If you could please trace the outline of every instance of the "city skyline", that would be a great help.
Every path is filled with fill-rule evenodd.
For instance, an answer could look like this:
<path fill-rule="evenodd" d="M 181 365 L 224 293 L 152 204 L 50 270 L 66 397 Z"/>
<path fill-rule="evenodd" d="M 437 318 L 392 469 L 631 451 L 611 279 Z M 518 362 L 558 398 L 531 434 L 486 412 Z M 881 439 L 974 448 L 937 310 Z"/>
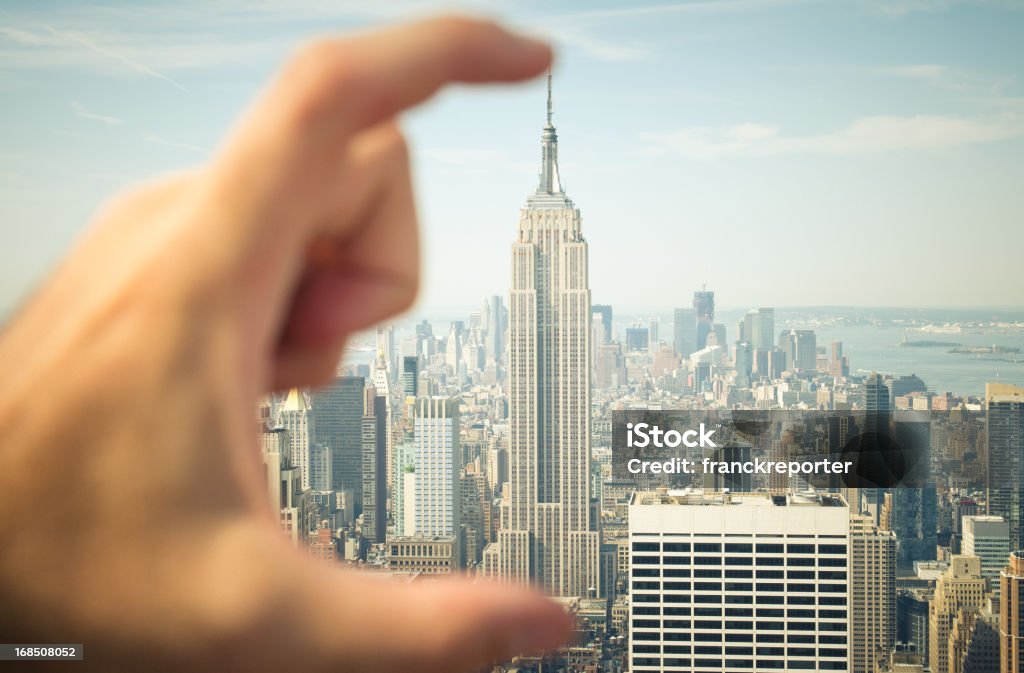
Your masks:
<path fill-rule="evenodd" d="M 100 341 L 100 363 L 84 374 L 139 371 L 140 382 L 107 396 L 72 380 L 65 402 L 87 398 L 85 409 L 141 409 L 139 420 L 106 432 L 122 453 L 86 438 L 101 473 L 128 471 L 128 498 L 96 498 L 111 523 L 74 536 L 67 560 L 89 569 L 95 555 L 90 541 L 128 538 L 153 497 L 156 521 L 198 553 L 194 574 L 168 584 L 184 597 L 222 597 L 231 642 L 267 622 L 302 648 L 286 659 L 316 668 L 319 649 L 338 654 L 342 667 L 373 668 L 375 659 L 336 637 L 393 652 L 399 669 L 430 667 L 441 649 L 486 655 L 491 673 L 1024 673 L 1024 290 L 1017 283 L 1024 228 L 1024 47 L 1010 21 L 1024 19 L 1024 0 L 668 0 L 643 4 L 473 0 L 457 4 L 505 18 L 562 44 L 561 59 L 546 77 L 546 110 L 538 84 L 474 94 L 457 88 L 402 120 L 410 141 L 426 241 L 423 301 L 408 313 L 345 337 L 350 340 L 328 379 L 288 379 L 291 349 L 273 352 L 275 387 L 228 386 L 241 369 L 261 373 L 263 358 L 208 366 L 225 355 L 221 343 L 244 347 L 248 299 L 223 304 L 232 319 L 213 317 L 216 349 L 149 351 L 155 369 L 109 356 L 124 321 L 114 320 L 114 340 Z M 392 21 L 438 7 L 424 1 L 159 0 L 80 5 L 65 0 L 0 8 L 0 102 L 10 104 L 0 132 L 0 315 L 78 228 L 78 216 L 119 182 L 212 156 L 212 140 L 300 35 Z M 114 664 L 134 629 L 116 622 L 64 620 Z M 526 595 L 499 584 L 531 585 L 570 615 L 556 643 L 556 622 L 511 617 Z M 320 566 L 282 565 L 249 520 L 259 517 Z M 80 437 L 57 422 L 57 434 L 38 433 L 39 418 L 17 413 L 15 441 L 30 448 Z M 480 579 L 462 589 L 498 611 L 480 611 L 443 588 L 445 575 Z M 292 336 L 301 317 L 302 290 L 277 339 L 305 355 L 310 343 Z M 56 549 L 10 528 L 27 546 L 12 569 L 51 557 Z M 339 264 L 365 265 L 390 242 L 355 245 Z M 311 632 L 292 602 L 333 635 L 296 640 L 293 633 Z M 130 335 L 168 304 L 140 312 L 128 301 Z M 374 575 L 383 582 L 331 584 L 330 572 Z M 169 515 L 193 518 L 213 538 L 193 537 Z M 909 303 L 913 308 L 842 309 L 848 303 Z M 145 466 L 171 473 L 173 482 L 146 479 Z M 237 591 L 274 575 L 269 592 Z M 424 593 L 406 604 L 383 589 Z M 169 395 L 135 401 L 163 381 Z M 180 371 L 209 368 L 194 386 Z M 181 418 L 184 435 L 155 421 Z M 414 614 L 408 636 L 394 616 Z M 929 300 L 971 309 L 928 309 Z M 228 462 L 217 461 L 220 445 L 232 448 Z"/>
<path fill-rule="evenodd" d="M 1024 242 L 1015 218 L 1024 204 L 1015 187 L 1023 177 L 1020 67 L 1024 58 L 1013 29 L 1024 17 L 1010 3 L 820 2 L 725 0 L 625 6 L 602 3 L 584 11 L 562 4 L 479 2 L 448 6 L 490 13 L 552 37 L 561 50 L 554 72 L 564 124 L 563 159 L 575 197 L 589 206 L 588 233 L 595 244 L 593 292 L 599 301 L 646 311 L 664 288 L 714 286 L 728 306 L 890 305 L 1024 305 L 1011 253 Z M 292 44 L 307 35 L 396 20 L 429 7 L 423 3 L 395 2 L 383 7 L 296 5 L 268 1 L 239 10 L 230 3 L 122 5 L 9 4 L 0 31 L 0 97 L 6 105 L 0 219 L 20 225 L 4 228 L 0 310 L 10 312 L 99 207 L 96 197 L 145 176 L 192 165 L 207 157 L 217 138 Z M 417 313 L 476 303 L 472 288 L 500 294 L 508 287 L 509 267 L 500 252 L 509 241 L 509 210 L 535 176 L 533 128 L 516 120 L 541 119 L 540 84 L 474 93 L 453 89 L 407 119 L 425 239 L 424 290 Z M 892 274 L 865 273 L 872 267 L 890 269 L 902 279 L 895 293 Z M 459 269 L 441 263 L 455 251 Z M 620 222 L 631 222 L 630 235 L 623 237 Z M 48 199 L 51 188 L 67 198 Z"/>
<path fill-rule="evenodd" d="M 1016 570 L 1010 550 L 1021 537 L 1019 455 L 1024 387 L 986 383 L 984 399 L 936 391 L 914 373 L 884 375 L 855 370 L 856 349 L 819 345 L 831 325 L 795 326 L 766 305 L 728 318 L 736 321 L 732 340 L 714 290 L 703 284 L 673 313 L 670 331 L 657 318 L 616 330 L 614 305 L 591 303 L 589 251 L 580 209 L 563 187 L 549 76 L 538 185 L 521 208 L 506 315 L 501 297 L 490 295 L 446 327 L 417 321 L 411 331 L 391 324 L 376 328 L 373 363 L 341 364 L 336 381 L 372 382 L 401 409 L 390 437 L 415 440 L 411 456 L 403 448 L 388 469 L 394 496 L 390 528 L 380 535 L 382 505 L 368 511 L 364 486 L 362 513 L 342 492 L 305 490 L 292 500 L 281 499 L 282 527 L 313 554 L 413 580 L 462 570 L 499 581 L 535 584 L 564 603 L 579 619 L 577 642 L 545 656 L 522 656 L 493 670 L 633 671 L 833 670 L 860 673 L 924 672 L 926 661 L 934 673 L 1010 673 L 1012 639 L 1009 630 L 1020 611 L 999 610 Z M 685 436 L 701 433 L 694 446 L 708 462 L 707 446 L 726 459 L 721 475 L 711 479 L 646 452 L 651 469 L 624 475 L 620 467 L 631 452 L 624 409 Z M 957 347 L 943 352 L 945 358 L 968 354 L 1019 362 L 1014 345 L 964 346 L 937 339 L 908 339 L 906 325 L 923 323 L 895 319 L 907 349 Z M 289 442 L 305 450 L 296 465 L 313 465 L 314 445 L 309 424 L 291 423 L 307 440 Z M 271 396 L 261 417 L 274 420 L 299 395 Z M 363 461 L 363 483 L 383 483 L 382 460 Z M 735 433 L 701 412 L 740 414 Z M 840 471 L 825 481 L 812 480 L 807 471 L 820 463 Z M 264 425 L 264 445 L 285 445 L 273 423 Z M 1019 339 L 1020 322 L 982 333 Z M 266 468 L 287 484 L 289 474 L 265 451 Z M 318 524 L 296 532 L 292 521 L 310 511 Z M 935 326 L 938 336 L 961 333 L 961 325 Z M 796 411 L 773 420 L 756 412 Z M 674 412 L 689 432 L 675 431 Z M 776 477 L 788 457 L 789 477 Z M 771 457 L 776 468 L 755 468 Z"/>

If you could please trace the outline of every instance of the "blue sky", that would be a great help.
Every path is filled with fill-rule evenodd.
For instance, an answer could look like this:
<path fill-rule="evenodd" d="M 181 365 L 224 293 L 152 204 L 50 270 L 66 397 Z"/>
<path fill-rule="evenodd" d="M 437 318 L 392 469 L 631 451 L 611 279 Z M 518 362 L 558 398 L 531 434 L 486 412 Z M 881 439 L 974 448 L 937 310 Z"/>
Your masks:
<path fill-rule="evenodd" d="M 556 42 L 555 107 L 563 181 L 582 213 L 591 248 L 592 299 L 626 312 L 661 311 L 689 303 L 690 292 L 706 282 L 722 307 L 823 305 L 1024 305 L 1020 268 L 1024 232 L 1024 2 L 935 0 L 699 0 L 656 3 L 632 2 L 471 2 L 446 6 L 504 18 L 521 28 L 546 34 Z M 200 162 L 283 57 L 304 37 L 374 25 L 426 13 L 440 3 L 183 0 L 147 3 L 5 2 L 0 8 L 0 312 L 15 306 L 64 252 L 106 196 L 123 185 Z M 431 312 L 478 304 L 486 295 L 508 291 L 510 244 L 524 197 L 535 187 L 544 110 L 543 82 L 528 85 L 450 90 L 406 118 L 425 238 L 425 279 L 420 311 Z"/>

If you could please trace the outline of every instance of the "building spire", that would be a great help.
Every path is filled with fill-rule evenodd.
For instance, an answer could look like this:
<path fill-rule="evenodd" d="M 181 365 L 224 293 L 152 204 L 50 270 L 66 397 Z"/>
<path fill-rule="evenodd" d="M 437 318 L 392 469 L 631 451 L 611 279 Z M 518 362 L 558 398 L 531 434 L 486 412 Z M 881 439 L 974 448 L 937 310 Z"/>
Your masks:
<path fill-rule="evenodd" d="M 547 126 L 552 126 L 552 75 L 550 67 L 547 76 Z"/>
<path fill-rule="evenodd" d="M 553 109 L 552 102 L 552 76 L 550 68 L 548 73 L 547 108 L 547 123 L 543 130 L 542 137 L 542 169 L 540 175 L 540 183 L 538 189 L 538 194 L 562 194 L 563 190 L 559 179 L 557 161 L 557 135 L 552 120 Z"/>

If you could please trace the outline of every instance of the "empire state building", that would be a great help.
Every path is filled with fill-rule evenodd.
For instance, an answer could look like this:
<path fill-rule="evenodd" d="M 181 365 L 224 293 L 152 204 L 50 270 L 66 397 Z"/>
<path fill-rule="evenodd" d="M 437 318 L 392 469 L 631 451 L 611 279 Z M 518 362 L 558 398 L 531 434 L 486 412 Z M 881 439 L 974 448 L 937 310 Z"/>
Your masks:
<path fill-rule="evenodd" d="M 600 591 L 600 541 L 596 523 L 597 513 L 590 503 L 590 444 L 591 428 L 590 329 L 591 301 L 588 280 L 588 245 L 582 233 L 580 212 L 566 195 L 560 183 L 557 158 L 557 134 L 552 122 L 551 79 L 548 75 L 547 123 L 542 132 L 542 161 L 538 187 L 521 210 L 516 239 L 512 246 L 512 283 L 509 308 L 509 485 L 501 511 L 499 538 L 484 551 L 483 569 L 490 576 L 511 582 L 531 582 L 557 596 L 593 596 Z"/>

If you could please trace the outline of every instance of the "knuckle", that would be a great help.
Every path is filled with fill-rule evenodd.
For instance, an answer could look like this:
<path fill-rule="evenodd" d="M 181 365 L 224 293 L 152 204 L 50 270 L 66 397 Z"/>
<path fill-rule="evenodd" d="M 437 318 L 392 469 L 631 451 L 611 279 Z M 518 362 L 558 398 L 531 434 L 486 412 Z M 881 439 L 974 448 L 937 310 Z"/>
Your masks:
<path fill-rule="evenodd" d="M 350 94 L 359 75 L 355 55 L 344 40 L 329 38 L 316 38 L 302 45 L 291 59 L 285 69 L 284 85 L 292 90 L 292 99 L 297 122 L 302 123 L 314 122 L 324 116 L 331 108 L 333 102 Z"/>
<path fill-rule="evenodd" d="M 408 143 L 403 133 L 395 125 L 389 125 L 383 145 L 383 152 L 387 158 L 404 165 L 409 164 L 409 157 L 410 153 Z"/>
<path fill-rule="evenodd" d="M 322 70 L 326 64 L 331 62 L 331 57 L 339 48 L 338 40 L 326 37 L 318 37 L 310 40 L 299 46 L 289 63 L 290 69 L 295 70 L 316 72 Z"/>

